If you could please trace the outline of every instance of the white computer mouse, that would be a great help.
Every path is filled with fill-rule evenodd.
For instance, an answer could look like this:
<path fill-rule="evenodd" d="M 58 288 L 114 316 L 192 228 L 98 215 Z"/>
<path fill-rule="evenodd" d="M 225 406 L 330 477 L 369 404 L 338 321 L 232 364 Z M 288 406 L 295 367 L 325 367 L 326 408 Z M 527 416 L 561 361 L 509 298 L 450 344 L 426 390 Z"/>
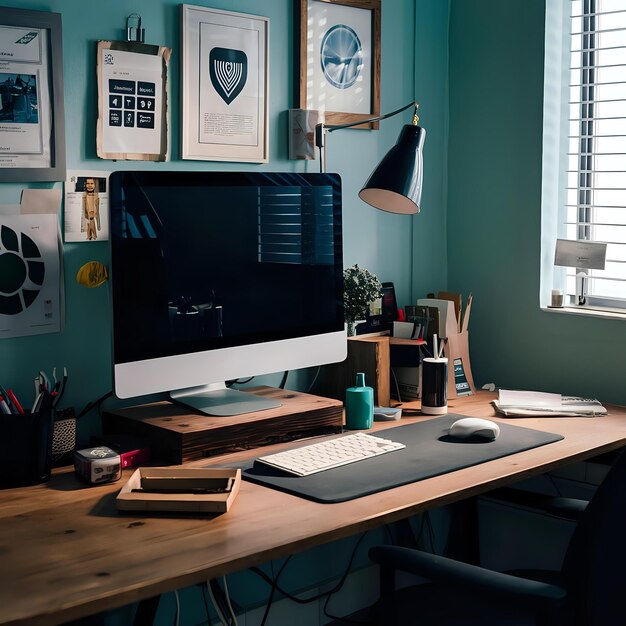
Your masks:
<path fill-rule="evenodd" d="M 494 440 L 499 436 L 500 429 L 497 423 L 485 419 L 468 417 L 457 420 L 451 426 L 449 430 L 449 436 L 460 439 L 467 439 L 471 437 L 479 437 L 487 439 Z"/>

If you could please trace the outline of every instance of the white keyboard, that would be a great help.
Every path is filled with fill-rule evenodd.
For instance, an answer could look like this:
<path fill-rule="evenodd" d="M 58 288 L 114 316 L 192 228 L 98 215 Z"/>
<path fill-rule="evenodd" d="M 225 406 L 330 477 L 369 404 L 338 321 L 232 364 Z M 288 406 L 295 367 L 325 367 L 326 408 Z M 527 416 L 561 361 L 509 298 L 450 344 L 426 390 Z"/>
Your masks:
<path fill-rule="evenodd" d="M 306 476 L 351 463 L 405 448 L 403 444 L 379 437 L 359 432 L 338 438 L 293 449 L 257 458 L 256 461 L 298 476 Z"/>

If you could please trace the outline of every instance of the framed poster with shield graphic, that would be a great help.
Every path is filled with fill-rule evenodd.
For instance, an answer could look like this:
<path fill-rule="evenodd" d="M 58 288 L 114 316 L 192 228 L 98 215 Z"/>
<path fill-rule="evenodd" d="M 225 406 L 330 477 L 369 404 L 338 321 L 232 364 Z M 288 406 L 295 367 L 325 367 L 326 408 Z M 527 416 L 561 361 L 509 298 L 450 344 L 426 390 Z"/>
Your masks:
<path fill-rule="evenodd" d="M 294 0 L 294 7 L 296 42 L 296 65 L 297 69 L 295 101 L 300 109 L 317 110 L 324 118 L 326 124 L 342 124 L 363 121 L 380 114 L 380 46 L 381 0 Z M 356 127 L 378 129 L 378 122 L 370 122 Z"/>
<path fill-rule="evenodd" d="M 181 5 L 182 55 L 182 134 L 181 151 L 183 159 L 263 163 L 268 161 L 269 18 L 190 5 Z"/>

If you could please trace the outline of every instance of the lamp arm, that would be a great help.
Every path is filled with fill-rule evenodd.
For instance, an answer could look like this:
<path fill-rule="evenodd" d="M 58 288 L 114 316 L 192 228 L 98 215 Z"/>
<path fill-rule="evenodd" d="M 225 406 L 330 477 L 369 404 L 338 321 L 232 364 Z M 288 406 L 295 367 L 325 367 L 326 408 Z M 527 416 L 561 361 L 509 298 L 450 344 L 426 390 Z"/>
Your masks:
<path fill-rule="evenodd" d="M 415 100 L 399 109 L 389 113 L 371 118 L 350 123 L 338 125 L 327 125 L 323 123 L 317 124 L 315 130 L 315 145 L 320 149 L 324 147 L 324 142 L 323 137 L 325 131 L 331 132 L 374 122 L 383 120 L 396 115 L 412 107 L 415 107 L 415 111 L 413 123 L 417 126 L 417 110 L 419 105 Z"/>

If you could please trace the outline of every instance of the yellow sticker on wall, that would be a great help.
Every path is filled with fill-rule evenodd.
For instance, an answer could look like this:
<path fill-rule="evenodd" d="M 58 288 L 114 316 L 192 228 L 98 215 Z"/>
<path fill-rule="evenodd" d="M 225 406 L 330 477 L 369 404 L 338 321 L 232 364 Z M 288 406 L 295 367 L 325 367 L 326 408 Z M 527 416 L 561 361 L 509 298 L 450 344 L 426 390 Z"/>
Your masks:
<path fill-rule="evenodd" d="M 91 288 L 99 287 L 107 281 L 108 277 L 108 272 L 106 266 L 100 262 L 92 261 L 83 265 L 79 270 L 76 276 L 76 279 L 78 283 L 86 287 Z"/>

